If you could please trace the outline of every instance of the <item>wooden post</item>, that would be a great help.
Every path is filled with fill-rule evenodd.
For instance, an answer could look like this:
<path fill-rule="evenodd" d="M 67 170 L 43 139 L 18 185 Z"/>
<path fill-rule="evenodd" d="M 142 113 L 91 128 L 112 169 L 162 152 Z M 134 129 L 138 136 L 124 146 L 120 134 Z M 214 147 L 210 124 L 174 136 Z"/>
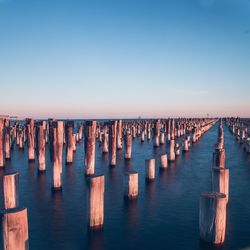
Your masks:
<path fill-rule="evenodd" d="M 39 163 L 38 170 L 41 171 L 45 171 L 46 169 L 46 159 L 45 161 L 46 155 L 46 151 L 45 147 L 46 147 L 45 137 L 45 133 L 43 121 L 38 124 L 37 131 L 37 147 L 38 163 Z"/>
<path fill-rule="evenodd" d="M 119 120 L 118 124 L 117 137 L 117 148 L 118 150 L 122 149 L 122 120 Z"/>
<path fill-rule="evenodd" d="M 165 142 L 165 135 L 163 131 L 160 133 L 160 143 L 162 146 Z"/>
<path fill-rule="evenodd" d="M 109 138 L 110 148 L 109 146 L 110 150 L 110 166 L 115 166 L 116 164 L 116 151 L 117 147 L 116 149 L 117 135 L 117 121 L 111 121 L 109 127 Z"/>
<path fill-rule="evenodd" d="M 28 160 L 30 161 L 34 161 L 35 159 L 35 144 L 34 127 L 34 120 L 32 119 L 27 119 L 27 124 L 28 140 Z"/>
<path fill-rule="evenodd" d="M 224 169 L 225 165 L 225 149 L 216 148 L 215 150 L 214 157 L 214 166 L 219 167 L 223 167 Z"/>
<path fill-rule="evenodd" d="M 89 213 L 89 224 L 90 228 L 97 229 L 102 227 L 104 222 L 104 187 L 105 183 L 103 174 L 100 176 L 90 178 L 90 184 Z"/>
<path fill-rule="evenodd" d="M 63 134 L 64 129 L 63 125 L 63 121 L 58 121 L 53 123 L 53 153 L 54 157 L 53 172 L 53 183 L 52 185 L 54 189 L 59 189 L 59 191 L 62 187 L 61 179 L 62 171 L 62 163 L 63 143 Z"/>
<path fill-rule="evenodd" d="M 10 159 L 11 157 L 11 153 L 10 148 L 11 150 L 10 143 L 10 125 L 8 120 L 5 120 L 4 123 L 5 123 L 4 134 L 4 140 L 5 148 L 4 146 L 5 152 L 5 159 Z"/>
<path fill-rule="evenodd" d="M 221 244 L 225 241 L 226 221 L 226 195 L 221 193 L 211 192 L 213 193 L 202 193 L 200 197 L 200 206 L 199 223 L 200 235 L 201 239 L 207 242 L 217 244 Z"/>
<path fill-rule="evenodd" d="M 125 137 L 125 144 L 126 148 L 125 155 L 125 159 L 129 160 L 130 158 L 131 160 L 132 148 L 132 136 L 127 130 L 127 133 Z"/>
<path fill-rule="evenodd" d="M 160 127 L 161 125 L 160 120 L 157 120 L 154 124 L 154 147 L 159 147 L 160 133 Z"/>
<path fill-rule="evenodd" d="M 169 161 L 175 161 L 175 140 L 173 139 L 172 138 L 170 142 L 169 153 Z"/>
<path fill-rule="evenodd" d="M 147 140 L 150 140 L 151 138 L 151 123 L 147 123 Z"/>
<path fill-rule="evenodd" d="M 213 192 L 215 192 L 224 193 L 226 196 L 226 200 L 228 204 L 229 194 L 229 169 L 225 168 L 217 167 L 213 167 L 212 172 L 212 188 Z"/>
<path fill-rule="evenodd" d="M 0 119 L 0 168 L 3 168 L 4 166 L 4 158 L 3 143 L 3 131 L 4 123 L 2 119 Z"/>
<path fill-rule="evenodd" d="M 4 175 L 3 180 L 4 201 L 4 208 L 7 209 L 15 208 L 19 206 L 19 176 L 18 172 L 14 172 L 16 173 L 8 174 Z"/>
<path fill-rule="evenodd" d="M 66 164 L 69 164 L 73 162 L 73 158 L 74 144 L 73 130 L 74 126 L 74 121 L 67 121 L 66 126 Z"/>
<path fill-rule="evenodd" d="M 189 142 L 187 138 L 186 138 L 184 142 L 184 146 L 183 151 L 185 152 L 189 151 Z"/>
<path fill-rule="evenodd" d="M 108 153 L 109 149 L 109 135 L 107 131 L 107 128 L 105 127 L 103 135 L 103 153 Z"/>
<path fill-rule="evenodd" d="M 84 143 L 85 147 L 85 155 L 84 159 L 85 167 L 85 174 L 88 175 L 94 175 L 95 167 L 95 150 L 96 132 L 96 121 L 88 121 L 86 122 L 85 131 L 85 139 Z"/>
<path fill-rule="evenodd" d="M 3 248 L 1 249 L 10 250 L 28 250 L 29 248 L 28 237 L 28 227 L 27 208 L 17 209 L 18 208 L 14 209 L 11 209 L 5 210 L 1 214 L 1 226 L 2 230 Z"/>
<path fill-rule="evenodd" d="M 150 160 L 145 160 L 146 177 L 147 180 L 149 181 L 153 181 L 155 178 L 155 159 L 148 159 Z"/>
<path fill-rule="evenodd" d="M 130 172 L 126 174 L 124 179 L 125 193 L 125 197 L 129 199 L 133 199 L 137 198 L 138 194 L 138 173 L 134 171 L 130 171 Z"/>
<path fill-rule="evenodd" d="M 161 155 L 161 159 L 160 157 L 161 162 L 160 166 L 162 169 L 166 169 L 168 166 L 168 159 L 167 154 L 165 154 Z"/>

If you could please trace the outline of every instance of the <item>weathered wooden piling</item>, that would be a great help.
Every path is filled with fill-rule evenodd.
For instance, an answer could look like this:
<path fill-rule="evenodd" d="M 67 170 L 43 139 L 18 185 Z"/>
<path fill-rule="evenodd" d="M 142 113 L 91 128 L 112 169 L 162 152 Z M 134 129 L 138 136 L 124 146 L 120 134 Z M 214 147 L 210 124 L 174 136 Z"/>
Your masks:
<path fill-rule="evenodd" d="M 18 172 L 13 173 L 4 175 L 3 179 L 4 203 L 4 208 L 7 209 L 15 208 L 19 206 L 19 176 Z"/>
<path fill-rule="evenodd" d="M 160 143 L 161 145 L 165 144 L 165 133 L 162 131 L 161 130 L 160 137 Z"/>
<path fill-rule="evenodd" d="M 90 180 L 90 186 L 89 205 L 89 224 L 90 228 L 94 229 L 98 229 L 102 227 L 104 223 L 104 190 L 105 182 L 104 177 L 102 174 L 101 176 L 91 177 Z"/>
<path fill-rule="evenodd" d="M 74 121 L 67 121 L 66 124 L 65 133 L 66 131 L 66 163 L 69 164 L 73 162 L 74 143 L 73 129 L 74 127 Z"/>
<path fill-rule="evenodd" d="M 226 206 L 227 202 L 226 199 L 226 195 L 221 193 L 211 192 L 213 193 L 202 193 L 200 197 L 200 209 L 199 220 L 200 238 L 205 241 L 216 244 L 221 244 L 225 241 L 226 221 Z"/>
<path fill-rule="evenodd" d="M 118 150 L 122 149 L 122 120 L 119 120 L 118 124 L 117 133 L 117 148 Z"/>
<path fill-rule="evenodd" d="M 161 125 L 160 120 L 157 120 L 154 124 L 154 147 L 159 147 L 160 141 L 160 131 Z"/>
<path fill-rule="evenodd" d="M 63 125 L 63 121 L 58 121 L 53 123 L 53 154 L 54 158 L 53 169 L 53 181 L 52 185 L 53 189 L 61 189 L 62 187 L 61 179 L 62 171 L 62 163 L 63 143 L 63 134 L 64 129 Z"/>
<path fill-rule="evenodd" d="M 146 161 L 145 159 L 145 164 L 146 176 L 146 180 L 151 181 L 153 181 L 155 178 L 155 159 L 147 159 Z"/>
<path fill-rule="evenodd" d="M 129 199 L 133 199 L 137 198 L 138 194 L 138 173 L 134 171 L 131 171 L 125 175 L 124 179 L 125 193 L 124 192 L 125 197 Z"/>
<path fill-rule="evenodd" d="M 84 159 L 85 169 L 85 174 L 88 175 L 94 175 L 95 167 L 95 153 L 96 129 L 96 121 L 88 121 L 86 122 L 85 131 L 85 139 L 84 143 L 85 149 L 85 155 Z"/>
<path fill-rule="evenodd" d="M 110 158 L 110 166 L 115 166 L 116 164 L 116 155 L 117 145 L 116 147 L 117 139 L 117 121 L 111 121 L 109 125 L 109 138 L 110 150 L 109 154 Z"/>
<path fill-rule="evenodd" d="M 125 137 L 125 148 L 126 146 L 125 151 L 125 159 L 129 160 L 130 158 L 131 160 L 132 150 L 132 136 L 128 131 Z"/>
<path fill-rule="evenodd" d="M 107 131 L 107 127 L 106 129 L 105 127 L 103 135 L 103 140 L 102 138 L 103 144 L 102 142 L 103 146 L 103 153 L 108 153 L 109 151 L 109 135 Z"/>
<path fill-rule="evenodd" d="M 1 214 L 1 220 L 2 236 L 3 244 L 2 249 L 7 250 L 27 250 L 29 249 L 28 236 L 28 227 L 27 208 L 14 208 L 16 209 L 12 209 L 4 210 Z"/>
<path fill-rule="evenodd" d="M 4 120 L 4 147 L 5 155 L 5 159 L 7 159 L 7 160 L 11 158 L 11 153 L 10 138 L 10 129 L 11 131 L 9 120 Z"/>
<path fill-rule="evenodd" d="M 168 166 L 168 159 L 167 154 L 163 154 L 162 156 L 161 154 L 160 161 L 160 166 L 162 169 L 166 169 Z"/>
<path fill-rule="evenodd" d="M 3 143 L 3 131 L 4 123 L 2 119 L 0 119 L 0 168 L 3 168 L 4 166 L 4 158 Z"/>
<path fill-rule="evenodd" d="M 175 161 L 175 140 L 173 139 L 170 140 L 169 153 L 169 161 Z"/>
<path fill-rule="evenodd" d="M 150 140 L 151 138 L 151 123 L 147 123 L 147 140 Z"/>
<path fill-rule="evenodd" d="M 184 142 L 184 146 L 183 151 L 185 152 L 189 151 L 189 142 L 187 138 L 186 138 Z"/>
<path fill-rule="evenodd" d="M 43 122 L 40 122 L 37 127 L 37 152 L 39 167 L 38 165 L 38 170 L 41 171 L 45 171 L 46 169 L 46 148 L 45 133 L 44 126 Z"/>
<path fill-rule="evenodd" d="M 229 196 L 229 169 L 220 167 L 213 167 L 212 172 L 212 188 L 213 192 L 217 192 L 222 193 L 226 195 L 226 200 L 228 204 Z"/>
<path fill-rule="evenodd" d="M 30 161 L 34 161 L 35 159 L 35 137 L 34 132 L 35 134 L 34 127 L 34 120 L 32 119 L 27 119 L 27 125 L 28 141 L 28 160 Z"/>
<path fill-rule="evenodd" d="M 224 168 L 225 166 L 225 149 L 224 149 L 220 147 L 216 147 L 213 158 L 214 158 L 214 166 L 219 167 L 220 167 Z"/>

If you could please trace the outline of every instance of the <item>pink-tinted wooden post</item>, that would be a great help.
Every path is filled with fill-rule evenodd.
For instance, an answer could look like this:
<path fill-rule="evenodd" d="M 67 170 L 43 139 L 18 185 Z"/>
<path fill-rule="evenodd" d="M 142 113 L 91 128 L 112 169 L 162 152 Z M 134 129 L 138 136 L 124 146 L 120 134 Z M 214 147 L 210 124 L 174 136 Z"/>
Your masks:
<path fill-rule="evenodd" d="M 107 130 L 106 126 L 104 129 L 103 138 L 103 153 L 108 153 L 109 151 L 109 135 L 107 131 Z"/>
<path fill-rule="evenodd" d="M 85 131 L 85 143 L 84 141 L 85 149 L 85 155 L 84 159 L 85 167 L 85 174 L 88 175 L 94 175 L 95 167 L 95 150 L 96 132 L 96 121 L 88 121 L 86 122 Z"/>
<path fill-rule="evenodd" d="M 117 135 L 117 121 L 111 121 L 109 127 L 109 140 L 110 148 L 109 146 L 110 150 L 110 164 L 111 166 L 115 166 L 116 164 L 116 151 L 117 147 L 116 149 Z"/>
<path fill-rule="evenodd" d="M 125 175 L 124 179 L 125 193 L 124 193 L 126 198 L 130 199 L 134 199 L 137 198 L 138 194 L 138 173 L 134 171 L 131 171 Z"/>
<path fill-rule="evenodd" d="M 4 158 L 3 143 L 3 131 L 4 123 L 2 119 L 0 119 L 0 168 L 3 168 L 4 166 Z"/>
<path fill-rule="evenodd" d="M 91 177 L 90 180 L 90 186 L 89 205 L 89 224 L 90 228 L 94 229 L 98 229 L 102 227 L 104 223 L 104 192 L 105 180 L 103 175 L 101 176 Z"/>
<path fill-rule="evenodd" d="M 125 148 L 126 146 L 125 153 L 125 159 L 129 160 L 130 158 L 131 160 L 132 148 L 132 136 L 127 130 L 127 133 L 125 137 Z"/>
<path fill-rule="evenodd" d="M 211 192 L 213 193 L 202 193 L 200 199 L 200 209 L 199 220 L 200 238 L 205 241 L 216 244 L 221 244 L 225 241 L 226 221 L 226 206 L 227 202 L 226 199 L 226 195 L 221 193 Z"/>
<path fill-rule="evenodd" d="M 28 141 L 28 160 L 30 161 L 34 161 L 35 159 L 35 143 L 34 126 L 34 120 L 32 119 L 27 119 L 27 125 Z"/>
<path fill-rule="evenodd" d="M 64 130 L 63 121 L 58 121 L 53 123 L 53 153 L 54 157 L 53 172 L 53 181 L 52 185 L 54 189 L 61 189 L 62 187 L 61 174 L 62 176 L 62 162 L 63 142 L 63 135 Z"/>
<path fill-rule="evenodd" d="M 122 120 L 119 120 L 118 124 L 117 135 L 117 148 L 118 150 L 122 149 Z"/>
<path fill-rule="evenodd" d="M 217 167 L 213 167 L 212 172 L 212 188 L 213 192 L 225 193 L 227 202 L 228 204 L 229 194 L 229 169 L 225 168 Z"/>
<path fill-rule="evenodd" d="M 73 157 L 74 145 L 74 141 L 73 132 L 74 122 L 72 121 L 67 121 L 66 126 L 66 163 L 69 164 L 73 162 Z"/>
<path fill-rule="evenodd" d="M 171 139 L 169 149 L 169 161 L 175 161 L 175 140 L 173 139 Z"/>
<path fill-rule="evenodd" d="M 28 236 L 28 226 L 27 209 L 25 208 L 14 208 L 16 209 L 12 209 L 4 210 L 1 214 L 1 226 L 2 230 L 3 248 L 1 249 L 8 250 L 27 250 L 29 249 Z"/>
<path fill-rule="evenodd" d="M 5 209 L 9 209 L 14 208 L 19 206 L 19 175 L 16 171 L 15 173 L 9 174 L 4 175 L 3 180 L 4 201 L 4 207 Z"/>
<path fill-rule="evenodd" d="M 6 119 L 4 122 L 5 125 L 3 126 L 5 127 L 4 130 L 4 140 L 5 148 L 4 146 L 5 152 L 5 159 L 10 159 L 11 157 L 11 153 L 10 148 L 11 150 L 10 143 L 10 125 L 9 120 Z"/>
<path fill-rule="evenodd" d="M 145 160 L 145 164 L 146 176 L 146 180 L 151 181 L 153 181 L 155 178 L 155 159 L 148 159 L 150 160 Z"/>
<path fill-rule="evenodd" d="M 41 123 L 38 123 L 37 132 L 37 147 L 38 163 L 39 163 L 38 170 L 41 171 L 45 171 L 46 169 L 46 147 L 45 136 L 45 132 L 43 122 L 39 122 Z"/>
<path fill-rule="evenodd" d="M 168 166 L 168 159 L 167 154 L 163 154 L 162 156 L 161 154 L 160 161 L 160 166 L 162 169 L 166 169 Z"/>

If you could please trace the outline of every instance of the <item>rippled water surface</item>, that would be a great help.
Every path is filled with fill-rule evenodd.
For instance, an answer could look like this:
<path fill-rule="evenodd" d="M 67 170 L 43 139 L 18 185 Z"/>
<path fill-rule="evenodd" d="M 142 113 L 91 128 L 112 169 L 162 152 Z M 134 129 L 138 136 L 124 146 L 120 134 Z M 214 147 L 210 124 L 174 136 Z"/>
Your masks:
<path fill-rule="evenodd" d="M 141 143 L 139 136 L 133 142 L 132 160 L 128 162 L 124 160 L 124 149 L 117 153 L 117 166 L 112 169 L 109 165 L 108 156 L 103 154 L 97 143 L 96 152 L 96 174 L 105 173 L 105 223 L 104 228 L 101 232 L 89 233 L 87 225 L 87 203 L 88 183 L 84 174 L 83 163 L 84 149 L 83 142 L 78 143 L 73 165 L 63 165 L 63 188 L 62 192 L 51 193 L 52 164 L 49 159 L 49 153 L 47 149 L 47 173 L 38 174 L 37 163 L 29 163 L 27 159 L 27 147 L 22 151 L 15 147 L 12 152 L 12 160 L 6 164 L 5 172 L 10 172 L 18 170 L 20 174 L 20 204 L 28 208 L 29 232 L 30 249 L 46 250 L 55 249 L 176 249 L 240 249 L 250 247 L 250 156 L 246 154 L 224 125 L 225 135 L 226 160 L 227 166 L 230 170 L 230 192 L 228 212 L 226 240 L 224 246 L 215 248 L 202 244 L 199 239 L 198 217 L 199 213 L 199 193 L 211 190 L 211 176 L 212 154 L 217 138 L 218 122 L 195 144 L 191 148 L 190 152 L 180 155 L 176 162 L 170 164 L 166 171 L 159 171 L 159 155 L 166 151 L 166 144 L 154 150 L 152 141 Z M 135 170 L 139 172 L 139 196 L 137 201 L 128 202 L 123 199 L 123 177 L 127 170 Z M 157 158 L 156 180 L 152 183 L 146 183 L 144 161 L 152 157 Z M 2 169 L 0 173 L 1 181 L 1 192 L 2 194 L 2 177 L 4 172 Z M 3 201 L 1 196 L 1 208 Z"/>

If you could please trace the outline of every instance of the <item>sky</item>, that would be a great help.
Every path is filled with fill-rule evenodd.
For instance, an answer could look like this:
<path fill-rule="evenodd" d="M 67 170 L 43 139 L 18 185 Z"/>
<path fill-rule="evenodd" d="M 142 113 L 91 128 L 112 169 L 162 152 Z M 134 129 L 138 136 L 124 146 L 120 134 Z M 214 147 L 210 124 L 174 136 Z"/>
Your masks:
<path fill-rule="evenodd" d="M 0 114 L 15 115 L 19 117 L 46 118 L 119 118 L 180 117 L 233 116 L 250 117 L 250 0 L 0 0 Z"/>

